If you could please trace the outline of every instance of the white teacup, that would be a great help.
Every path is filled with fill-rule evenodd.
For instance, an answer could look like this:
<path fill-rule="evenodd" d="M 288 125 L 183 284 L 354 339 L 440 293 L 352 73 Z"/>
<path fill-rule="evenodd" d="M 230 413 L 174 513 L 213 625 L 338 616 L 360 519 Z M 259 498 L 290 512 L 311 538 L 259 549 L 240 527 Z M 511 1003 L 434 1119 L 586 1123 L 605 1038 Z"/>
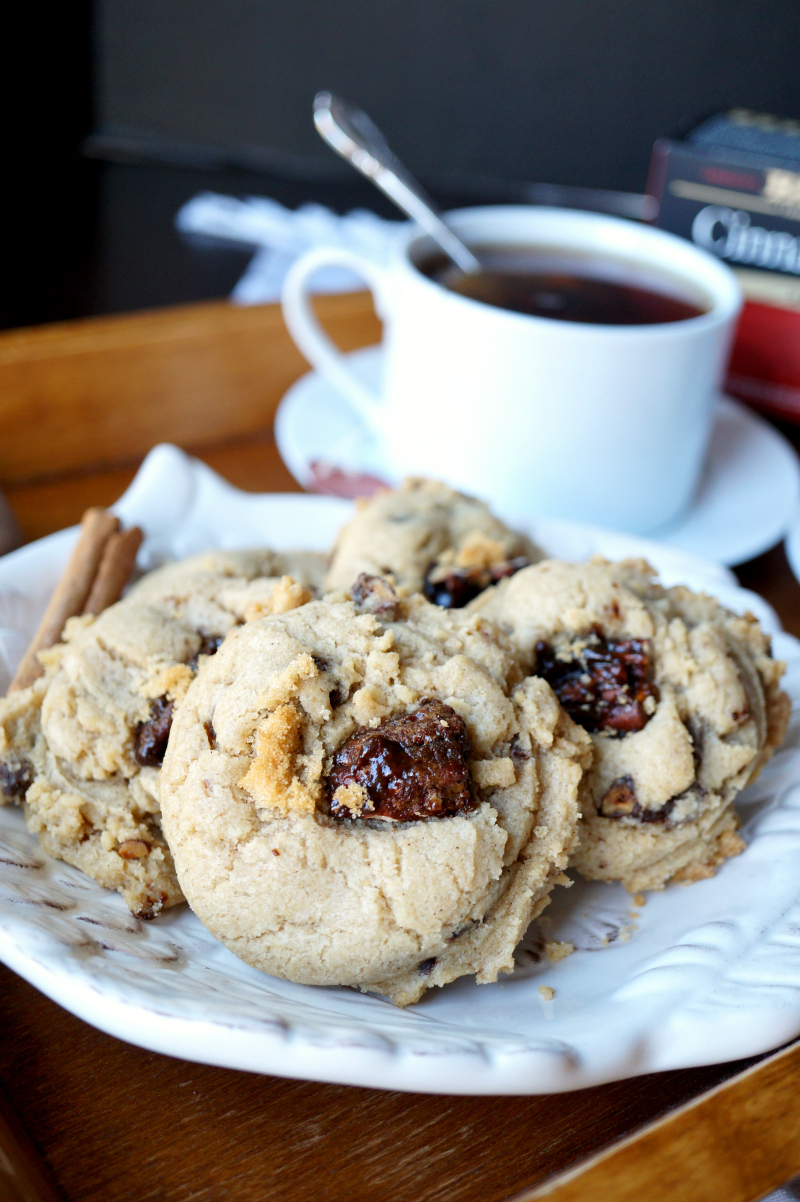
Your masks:
<path fill-rule="evenodd" d="M 429 475 L 486 498 L 507 516 L 525 513 L 575 519 L 638 533 L 652 532 L 678 514 L 692 500 L 712 424 L 713 410 L 742 298 L 733 273 L 711 255 L 676 237 L 653 228 L 595 214 L 539 207 L 497 206 L 455 211 L 447 219 L 467 245 L 500 247 L 534 246 L 607 256 L 656 273 L 704 299 L 708 310 L 687 320 L 647 325 L 593 325 L 527 315 L 479 302 L 442 287 L 417 268 L 436 251 L 433 242 L 415 226 L 403 226 L 386 268 L 343 250 L 322 248 L 300 257 L 286 277 L 282 308 L 289 330 L 305 357 L 383 438 L 388 458 L 396 472 Z M 350 268 L 368 282 L 384 325 L 384 394 L 372 395 L 355 377 L 347 361 L 319 326 L 310 304 L 309 282 L 316 269 L 332 264 Z"/>

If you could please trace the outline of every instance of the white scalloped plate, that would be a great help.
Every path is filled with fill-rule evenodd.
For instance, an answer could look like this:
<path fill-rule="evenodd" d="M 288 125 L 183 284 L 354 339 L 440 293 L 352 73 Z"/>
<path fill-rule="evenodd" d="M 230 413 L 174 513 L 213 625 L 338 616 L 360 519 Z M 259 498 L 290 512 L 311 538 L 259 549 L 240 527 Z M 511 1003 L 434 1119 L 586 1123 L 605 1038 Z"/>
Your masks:
<path fill-rule="evenodd" d="M 101 1029 L 145 1048 L 207 1063 L 286 1076 L 396 1089 L 469 1094 L 536 1093 L 573 1089 L 656 1070 L 729 1060 L 766 1051 L 800 1034 L 800 733 L 793 723 L 789 740 L 740 804 L 749 849 L 707 881 L 652 895 L 638 914 L 622 888 L 578 881 L 571 890 L 560 890 L 543 923 L 533 926 L 520 950 L 516 972 L 491 987 L 460 980 L 406 1010 L 351 990 L 304 987 L 264 976 L 242 964 L 212 939 L 186 907 L 171 911 L 147 925 L 131 917 L 121 900 L 75 870 L 45 857 L 15 809 L 0 810 L 0 959 L 60 1004 Z M 243 494 L 173 447 L 160 447 L 153 451 L 116 509 L 126 521 L 139 521 L 147 532 L 142 565 L 214 546 L 326 547 L 350 508 L 348 503 L 323 497 Z M 776 653 L 789 662 L 787 690 L 800 701 L 800 643 L 779 631 L 776 616 L 761 599 L 740 589 L 726 569 L 674 549 L 589 528 L 542 521 L 531 524 L 530 534 L 551 554 L 577 558 L 593 553 L 647 555 L 670 584 L 681 581 L 714 593 L 734 610 L 754 609 L 775 636 Z M 0 559 L 0 675 L 12 672 L 74 541 L 75 531 L 64 531 Z M 557 964 L 540 961 L 537 951 L 543 937 L 573 941 L 576 953 Z M 556 990 L 552 1003 L 541 1000 L 540 984 Z"/>

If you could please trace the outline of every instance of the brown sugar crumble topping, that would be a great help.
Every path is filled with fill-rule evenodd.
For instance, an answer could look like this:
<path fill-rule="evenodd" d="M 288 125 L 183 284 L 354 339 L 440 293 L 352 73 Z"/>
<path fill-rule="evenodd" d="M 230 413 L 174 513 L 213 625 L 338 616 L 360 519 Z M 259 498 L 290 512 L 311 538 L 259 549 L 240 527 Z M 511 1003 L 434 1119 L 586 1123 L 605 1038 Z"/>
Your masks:
<path fill-rule="evenodd" d="M 438 700 L 426 699 L 412 713 L 385 719 L 375 728 L 363 728 L 355 732 L 337 751 L 327 782 L 327 792 L 331 814 L 338 818 L 385 819 L 402 822 L 438 817 L 449 817 L 474 810 L 476 806 L 470 783 L 469 762 L 472 752 L 471 741 L 463 720 L 452 708 Z M 355 790 L 365 801 L 358 812 L 344 803 L 342 798 Z"/>
<path fill-rule="evenodd" d="M 134 757 L 140 766 L 160 767 L 163 761 L 167 746 L 173 715 L 173 702 L 163 695 L 152 702 L 149 720 L 137 725 L 134 734 Z"/>
<path fill-rule="evenodd" d="M 622 735 L 641 730 L 652 717 L 659 694 L 652 680 L 651 648 L 647 640 L 630 639 L 624 640 L 608 639 L 596 628 L 574 651 L 555 652 L 549 643 L 541 641 L 536 644 L 537 665 L 534 673 L 545 679 L 551 686 L 570 717 L 589 732 L 605 731 L 613 735 Z"/>
<path fill-rule="evenodd" d="M 443 572 L 434 566 L 429 569 L 424 581 L 423 590 L 427 599 L 443 608 L 462 608 L 488 587 L 528 566 L 530 562 L 526 557 L 522 556 L 488 567 L 479 567 L 467 568 L 455 567 Z"/>

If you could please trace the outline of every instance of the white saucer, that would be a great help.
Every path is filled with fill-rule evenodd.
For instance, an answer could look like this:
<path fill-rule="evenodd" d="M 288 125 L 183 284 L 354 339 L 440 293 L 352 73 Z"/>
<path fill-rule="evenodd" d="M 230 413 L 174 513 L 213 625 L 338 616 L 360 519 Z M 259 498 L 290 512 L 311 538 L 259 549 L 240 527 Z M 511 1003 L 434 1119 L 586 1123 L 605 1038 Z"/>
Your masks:
<path fill-rule="evenodd" d="M 771 425 L 737 402 L 720 395 L 707 462 L 693 504 L 681 518 L 648 535 L 661 542 L 728 564 L 745 562 L 779 542 L 790 525 L 800 498 L 800 467 L 793 447 Z M 283 397 L 276 414 L 275 435 L 281 456 L 296 480 L 309 491 L 347 497 L 368 494 L 379 486 L 399 482 L 384 460 L 380 440 L 364 425 L 342 396 L 314 371 L 299 379 Z M 382 373 L 382 348 L 370 347 L 348 354 L 352 370 L 370 389 L 379 390 Z"/>

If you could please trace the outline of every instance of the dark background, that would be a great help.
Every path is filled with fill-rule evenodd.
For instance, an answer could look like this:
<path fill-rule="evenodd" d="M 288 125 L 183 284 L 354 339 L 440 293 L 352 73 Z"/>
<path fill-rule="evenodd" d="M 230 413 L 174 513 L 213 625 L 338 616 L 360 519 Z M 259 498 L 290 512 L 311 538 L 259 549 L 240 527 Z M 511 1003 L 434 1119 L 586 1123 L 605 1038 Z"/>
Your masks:
<path fill-rule="evenodd" d="M 0 325 L 19 325 L 226 295 L 250 257 L 247 248 L 195 246 L 181 240 L 171 224 L 178 206 L 200 189 L 270 195 L 290 206 L 315 199 L 342 211 L 359 204 L 393 216 L 386 201 L 351 173 L 317 138 L 309 118 L 314 91 L 327 86 L 364 106 L 442 205 L 507 199 L 521 180 L 643 191 L 651 147 L 657 136 L 679 134 L 713 111 L 740 106 L 800 118 L 800 5 L 786 0 L 401 0 L 394 3 L 354 0 L 103 0 L 75 0 L 69 5 L 17 14 L 11 50 L 26 85 L 13 94 L 6 274 Z"/>

